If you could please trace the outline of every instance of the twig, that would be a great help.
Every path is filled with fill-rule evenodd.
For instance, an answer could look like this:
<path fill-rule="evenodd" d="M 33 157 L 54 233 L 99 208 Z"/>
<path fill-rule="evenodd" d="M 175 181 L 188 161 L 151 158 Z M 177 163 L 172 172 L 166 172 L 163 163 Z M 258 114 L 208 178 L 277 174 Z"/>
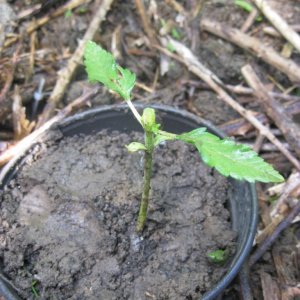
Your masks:
<path fill-rule="evenodd" d="M 263 144 L 265 138 L 263 134 L 259 133 L 255 141 L 253 148 L 253 150 L 257 152 L 258 154 Z"/>
<path fill-rule="evenodd" d="M 157 44 L 157 40 L 153 31 L 151 27 L 150 26 L 148 18 L 146 14 L 144 5 L 142 0 L 135 0 L 135 4 L 136 6 L 142 21 L 142 24 L 146 34 L 148 37 L 150 41 L 151 45 L 156 44 Z"/>
<path fill-rule="evenodd" d="M 220 127 L 226 134 L 231 135 L 244 135 L 254 127 L 245 120 L 246 119 L 240 118 L 239 118 L 223 124 Z M 291 115 L 295 115 L 300 113 L 300 102 L 298 101 L 291 101 L 293 102 L 286 103 L 284 106 L 286 113 Z M 267 118 L 264 114 L 255 112 L 253 112 L 254 116 L 262 123 L 266 123 L 267 122 Z"/>
<path fill-rule="evenodd" d="M 250 256 L 249 263 L 249 267 L 252 267 L 262 256 L 266 251 L 275 241 L 279 236 L 283 230 L 287 228 L 292 222 L 296 216 L 300 213 L 300 200 L 296 205 L 291 211 L 288 215 L 278 226 L 271 236 L 267 237 L 259 246 L 254 253 Z"/>
<path fill-rule="evenodd" d="M 58 113 L 57 115 L 48 121 L 42 126 L 27 136 L 14 146 L 3 153 L 0 157 L 0 166 L 3 166 L 5 164 L 15 156 L 20 154 L 27 150 L 31 145 L 33 141 L 47 130 L 56 123 L 61 121 L 67 116 L 71 114 L 74 109 L 80 107 L 90 100 L 90 98 L 98 92 L 99 88 L 97 87 L 87 91 L 85 91 L 82 96 L 75 100 Z M 3 168 L 7 170 L 10 168 L 10 164 L 13 164 L 12 160 L 8 165 Z M 1 182 L 4 178 L 0 178 Z"/>
<path fill-rule="evenodd" d="M 38 4 L 34 5 L 21 11 L 17 14 L 17 20 L 19 20 L 19 21 L 28 17 L 29 17 L 39 11 L 42 5 L 43 4 Z"/>
<path fill-rule="evenodd" d="M 219 98 L 229 105 L 251 123 L 254 127 L 258 129 L 262 135 L 266 136 L 273 144 L 277 146 L 280 151 L 287 157 L 296 168 L 300 170 L 300 164 L 275 136 L 270 130 L 255 118 L 251 112 L 247 110 L 238 103 L 221 87 L 222 83 L 219 78 L 202 64 L 198 60 L 191 52 L 189 49 L 179 42 L 174 40 L 171 40 L 172 45 L 180 56 L 174 54 L 164 48 L 156 46 L 159 50 L 172 57 L 184 63 L 189 70 L 207 83 L 218 94 Z"/>
<path fill-rule="evenodd" d="M 49 98 L 46 106 L 38 122 L 38 127 L 45 123 L 50 117 L 54 111 L 58 103 L 63 96 L 68 85 L 82 58 L 84 51 L 84 45 L 88 40 L 92 40 L 100 25 L 105 18 L 107 13 L 111 6 L 114 0 L 104 0 L 102 1 L 98 0 L 96 3 L 97 10 L 82 40 L 80 41 L 78 46 L 71 58 L 69 60 L 67 65 L 64 69 L 60 70 L 56 84 Z"/>
<path fill-rule="evenodd" d="M 242 68 L 242 73 L 251 88 L 253 89 L 256 96 L 256 100 L 262 107 L 265 112 L 274 122 L 283 134 L 286 140 L 294 150 L 300 158 L 300 127 L 287 115 L 285 110 L 283 106 L 276 100 L 268 94 L 264 85 L 260 81 L 258 77 L 253 69 L 250 65 L 247 65 Z"/>
<path fill-rule="evenodd" d="M 241 32 L 245 33 L 245 31 L 246 33 L 255 21 L 258 15 L 258 13 L 257 9 L 254 8 L 248 16 L 246 20 L 242 26 L 241 28 Z"/>
<path fill-rule="evenodd" d="M 285 203 L 287 199 L 295 190 L 299 188 L 300 184 L 300 174 L 298 171 L 296 174 L 292 174 L 284 185 L 283 192 L 280 197 L 277 201 L 271 213 L 271 216 L 275 216 L 279 211 L 281 206 Z"/>
<path fill-rule="evenodd" d="M 280 296 L 280 292 L 279 288 L 277 284 L 272 278 L 272 276 L 265 272 L 261 271 L 260 274 L 262 286 L 262 288 L 264 300 L 281 300 Z"/>
<path fill-rule="evenodd" d="M 18 60 L 19 55 L 22 45 L 22 41 L 20 41 L 13 55 L 11 63 L 11 68 L 8 74 L 7 75 L 6 81 L 3 88 L 2 89 L 0 95 L 0 104 L 3 103 L 3 102 L 7 96 L 7 94 L 12 84 L 15 72 L 17 60 Z"/>
<path fill-rule="evenodd" d="M 235 44 L 255 54 L 255 55 L 276 68 L 288 76 L 291 81 L 295 81 L 296 83 L 300 83 L 300 67 L 296 63 L 289 59 L 283 57 L 279 54 L 272 48 L 263 44 L 260 40 L 243 33 L 241 31 L 220 23 L 205 19 L 201 23 L 202 30 L 203 29 Z"/>
<path fill-rule="evenodd" d="M 256 244 L 261 244 L 261 242 L 265 240 L 267 237 L 272 235 L 274 231 L 281 222 L 283 221 L 287 214 L 287 212 L 285 212 L 281 214 L 272 219 L 272 221 L 256 236 L 255 240 Z M 268 210 L 269 212 L 269 209 Z"/>
<path fill-rule="evenodd" d="M 187 14 L 184 8 L 180 3 L 175 0 L 165 0 L 165 2 L 169 5 L 170 5 L 179 13 L 183 15 L 187 15 Z"/>
<path fill-rule="evenodd" d="M 262 12 L 265 16 L 273 25 L 286 39 L 288 41 L 300 52 L 300 37 L 287 23 L 279 14 L 272 9 L 267 0 L 253 0 L 256 5 Z"/>
<path fill-rule="evenodd" d="M 238 94 L 242 95 L 249 96 L 253 95 L 254 93 L 253 89 L 250 88 L 245 86 L 239 85 L 233 85 L 225 84 L 224 87 L 229 91 Z M 277 99 L 287 100 L 294 101 L 300 101 L 300 97 L 298 96 L 288 95 L 289 89 L 284 93 L 280 93 L 276 92 L 268 91 L 268 94 Z M 182 85 L 187 83 L 200 88 L 205 89 L 211 89 L 208 85 L 202 82 L 193 80 L 183 80 L 181 81 Z M 297 85 L 295 85 L 290 88 L 296 89 Z"/>
<path fill-rule="evenodd" d="M 279 37 L 281 36 L 279 32 L 277 30 L 270 26 L 267 26 L 263 28 L 263 32 L 267 34 L 275 37 Z M 300 30 L 300 25 L 290 25 L 291 28 L 297 32 L 299 32 Z"/>
<path fill-rule="evenodd" d="M 25 109 L 22 105 L 22 101 L 19 88 L 18 85 L 15 85 L 14 90 L 13 104 L 12 115 L 14 134 L 14 140 L 19 140 L 30 133 L 34 127 L 35 123 L 34 122 L 30 122 L 26 117 Z"/>

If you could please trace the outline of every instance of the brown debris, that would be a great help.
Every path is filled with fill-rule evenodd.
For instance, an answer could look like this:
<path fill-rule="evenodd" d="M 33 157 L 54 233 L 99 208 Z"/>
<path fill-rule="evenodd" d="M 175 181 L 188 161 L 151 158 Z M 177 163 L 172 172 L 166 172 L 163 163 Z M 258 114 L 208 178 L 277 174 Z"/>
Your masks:
<path fill-rule="evenodd" d="M 37 126 L 39 127 L 47 121 L 51 116 L 55 110 L 58 103 L 62 98 L 64 94 L 66 89 L 69 84 L 72 77 L 82 59 L 84 51 L 84 45 L 88 40 L 92 40 L 98 29 L 100 25 L 105 19 L 106 15 L 112 4 L 114 0 L 106 0 L 102 1 L 98 0 L 96 3 L 97 10 L 82 40 L 79 44 L 76 50 L 72 56 L 68 61 L 67 65 L 64 69 L 60 70 L 58 78 L 55 86 L 48 100 L 48 102 L 42 114 L 39 119 Z"/>
<path fill-rule="evenodd" d="M 16 84 L 14 91 L 14 98 L 12 111 L 12 115 L 14 131 L 14 139 L 16 140 L 20 140 L 26 136 L 31 132 L 35 125 L 35 122 L 31 122 L 26 118 L 25 109 L 22 105 L 22 102 L 19 88 Z"/>
<path fill-rule="evenodd" d="M 288 76 L 290 80 L 300 84 L 300 67 L 296 63 L 289 59 L 283 57 L 279 54 L 272 48 L 263 44 L 260 40 L 243 33 L 239 30 L 228 26 L 225 24 L 221 24 L 207 19 L 203 19 L 201 23 L 201 28 L 233 43 L 255 54 L 255 55 L 276 68 Z"/>
<path fill-rule="evenodd" d="M 253 69 L 250 65 L 247 65 L 242 68 L 242 73 L 251 88 L 253 89 L 256 96 L 256 100 L 262 107 L 265 112 L 274 122 L 281 131 L 285 138 L 296 153 L 300 158 L 300 128 L 297 124 L 293 122 L 292 118 L 288 116 L 283 106 L 276 100 L 268 94 L 266 88 L 261 82 Z"/>
<path fill-rule="evenodd" d="M 260 274 L 264 299 L 265 300 L 281 300 L 281 296 L 279 287 L 276 281 L 274 280 L 273 280 L 272 276 L 265 272 L 261 271 Z"/>

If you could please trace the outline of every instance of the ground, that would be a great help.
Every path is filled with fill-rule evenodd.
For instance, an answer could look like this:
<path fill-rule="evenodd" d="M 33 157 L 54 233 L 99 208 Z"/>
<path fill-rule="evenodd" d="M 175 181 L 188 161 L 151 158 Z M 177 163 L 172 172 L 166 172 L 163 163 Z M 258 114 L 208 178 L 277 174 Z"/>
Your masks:
<path fill-rule="evenodd" d="M 201 25 L 202 20 L 207 19 L 240 29 L 250 14 L 232 0 L 211 0 L 193 1 L 155 0 L 143 1 L 146 13 L 144 16 L 138 5 L 141 1 L 122 1 L 114 0 L 104 21 L 97 27 L 92 39 L 112 52 L 120 64 L 131 69 L 137 76 L 137 86 L 133 91 L 134 100 L 143 103 L 161 103 L 185 109 L 210 121 L 238 140 L 257 146 L 257 132 L 243 123 L 232 128 L 228 122 L 237 120 L 240 116 L 236 110 L 224 103 L 211 87 L 196 76 L 181 62 L 161 52 L 154 44 L 165 45 L 173 55 L 173 45 L 162 40 L 170 36 L 191 50 L 199 61 L 222 80 L 222 84 L 234 99 L 245 108 L 252 111 L 261 112 L 262 108 L 251 93 L 234 93 L 228 86 L 234 87 L 247 86 L 240 69 L 245 65 L 251 64 L 269 90 L 284 96 L 277 99 L 284 105 L 289 105 L 291 101 L 295 104 L 292 113 L 295 122 L 299 121 L 299 82 L 293 82 L 288 74 L 279 70 L 256 55 L 247 51 L 204 30 Z M 4 157 L 7 150 L 15 148 L 16 143 L 42 123 L 46 105 L 57 81 L 61 70 L 65 67 L 89 27 L 94 14 L 104 1 L 61 1 L 56 0 L 42 1 L 2 1 L 0 3 L 0 45 L 1 49 L 0 66 L 0 115 L 1 119 L 0 138 L 1 164 L 9 159 Z M 299 239 L 299 223 L 296 222 L 280 234 L 273 246 L 250 270 L 250 281 L 255 299 L 263 299 L 263 293 L 272 285 L 279 299 L 293 299 L 298 292 L 297 287 L 300 280 L 299 272 L 295 266 L 300 266 Z M 270 26 L 269 22 L 265 18 L 254 20 L 246 34 L 257 38 L 265 45 L 271 46 L 296 64 L 300 63 L 300 55 L 296 50 L 289 47 L 283 38 L 271 36 L 265 33 L 264 28 Z M 79 65 L 67 81 L 68 85 L 52 110 L 51 115 L 64 108 L 91 86 L 87 81 L 81 58 L 77 61 Z M 293 168 L 292 164 L 266 139 L 258 149 L 264 158 L 271 162 L 287 179 Z M 299 25 L 300 2 L 291 0 L 269 0 L 271 7 L 279 12 L 289 24 Z M 258 185 L 260 212 L 259 230 L 263 230 L 271 221 L 268 214 L 272 199 L 266 190 L 271 186 Z M 91 106 L 119 103 L 121 99 L 101 86 L 99 91 L 81 110 Z M 237 280 L 229 288 L 224 298 L 231 299 L 238 296 L 239 284 Z M 284 139 L 271 120 L 266 122 L 277 137 Z M 30 29 L 35 20 L 47 19 L 34 30 Z M 62 9 L 66 3 L 75 3 L 73 9 Z M 37 95 L 38 87 L 44 81 L 44 86 Z M 290 295 L 286 295 L 286 290 L 290 290 Z M 55 15 L 61 8 L 61 14 Z"/>

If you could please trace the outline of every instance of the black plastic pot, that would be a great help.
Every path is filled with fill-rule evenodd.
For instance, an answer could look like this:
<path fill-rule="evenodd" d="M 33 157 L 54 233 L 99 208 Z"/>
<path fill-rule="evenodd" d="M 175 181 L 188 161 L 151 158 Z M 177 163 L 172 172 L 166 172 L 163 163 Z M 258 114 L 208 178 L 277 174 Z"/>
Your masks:
<path fill-rule="evenodd" d="M 241 268 L 251 249 L 256 230 L 257 220 L 257 200 L 254 185 L 249 183 L 229 179 L 230 183 L 230 201 L 229 205 L 231 212 L 232 228 L 238 233 L 237 250 L 228 267 L 228 271 L 216 285 L 201 298 L 205 300 L 214 299 L 225 289 L 238 273 Z M 79 133 L 92 134 L 103 129 L 119 130 L 123 132 L 138 131 L 142 130 L 126 106 L 122 105 L 120 106 L 107 106 L 90 110 L 82 113 L 77 114 L 65 120 L 58 125 L 64 136 L 71 136 Z M 186 132 L 198 127 L 207 127 L 209 131 L 221 137 L 225 137 L 221 132 L 208 122 L 196 116 L 181 110 L 159 105 L 150 105 L 158 111 L 160 121 L 163 125 L 164 130 L 176 133 Z M 27 148 L 25 152 L 12 160 L 2 171 L 0 175 L 0 187 L 3 188 L 13 177 L 24 160 L 27 151 L 36 144 L 43 140 L 43 136 L 39 136 L 36 141 Z M 20 299 L 15 291 L 0 277 L 0 293 L 6 300 L 15 300 Z M 142 109 L 143 106 L 137 104 L 137 109 Z"/>

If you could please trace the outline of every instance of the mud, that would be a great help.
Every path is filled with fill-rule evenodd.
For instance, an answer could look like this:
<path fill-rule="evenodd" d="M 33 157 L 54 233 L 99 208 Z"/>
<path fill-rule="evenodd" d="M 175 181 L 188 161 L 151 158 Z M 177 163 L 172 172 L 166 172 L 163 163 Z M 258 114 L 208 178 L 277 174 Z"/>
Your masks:
<path fill-rule="evenodd" d="M 161 146 L 156 150 L 148 221 L 142 237 L 135 234 L 135 225 L 142 185 L 142 153 L 129 154 L 124 146 L 133 140 L 140 140 L 142 136 L 102 132 L 94 136 L 78 136 L 62 139 L 59 134 L 56 142 L 35 152 L 1 195 L 0 252 L 4 273 L 17 288 L 23 299 L 34 299 L 33 286 L 42 299 L 197 299 L 217 281 L 226 270 L 225 266 L 214 264 L 208 260 L 207 254 L 217 249 L 228 249 L 233 253 L 235 234 L 230 230 L 229 213 L 224 206 L 227 199 L 227 184 L 226 180 L 201 163 L 199 156 L 192 147 L 176 142 Z"/>

